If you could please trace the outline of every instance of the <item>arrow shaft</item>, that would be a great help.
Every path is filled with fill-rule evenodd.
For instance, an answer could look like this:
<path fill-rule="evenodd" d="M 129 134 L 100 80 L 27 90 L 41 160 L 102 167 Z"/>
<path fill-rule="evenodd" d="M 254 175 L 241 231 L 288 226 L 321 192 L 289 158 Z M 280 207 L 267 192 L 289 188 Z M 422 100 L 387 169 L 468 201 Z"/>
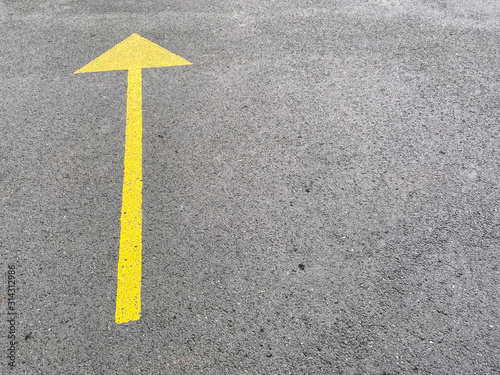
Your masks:
<path fill-rule="evenodd" d="M 115 316 L 116 323 L 122 323 L 139 319 L 141 310 L 141 297 L 140 293 L 141 287 L 142 245 L 142 76 L 140 68 L 128 69 L 126 132 L 124 163 L 124 175 L 122 195 L 121 227 L 118 269 L 116 309 Z"/>

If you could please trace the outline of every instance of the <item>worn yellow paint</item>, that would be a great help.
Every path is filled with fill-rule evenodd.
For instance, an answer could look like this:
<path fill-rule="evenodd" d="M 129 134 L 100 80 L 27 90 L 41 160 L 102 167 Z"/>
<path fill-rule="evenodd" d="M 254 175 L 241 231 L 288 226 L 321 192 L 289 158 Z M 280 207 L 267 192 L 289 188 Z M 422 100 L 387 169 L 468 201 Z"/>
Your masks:
<path fill-rule="evenodd" d="M 115 320 L 118 324 L 140 319 L 141 309 L 142 235 L 142 73 L 141 69 L 146 68 L 182 65 L 190 65 L 191 63 L 136 34 L 132 35 L 74 73 L 109 71 L 114 70 L 128 70 L 128 78 L 125 153 L 124 158 L 124 175 L 122 195 L 121 228 L 117 280 L 117 290 Z"/>

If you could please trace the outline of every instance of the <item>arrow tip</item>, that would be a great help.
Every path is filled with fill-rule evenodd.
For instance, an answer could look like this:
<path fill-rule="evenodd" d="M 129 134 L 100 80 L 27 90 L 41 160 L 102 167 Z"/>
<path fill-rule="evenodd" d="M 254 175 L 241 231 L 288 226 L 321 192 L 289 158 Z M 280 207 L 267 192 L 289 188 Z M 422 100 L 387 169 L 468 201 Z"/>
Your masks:
<path fill-rule="evenodd" d="M 177 55 L 142 37 L 135 32 L 127 38 L 110 49 L 86 65 L 75 72 L 75 74 L 89 72 L 93 72 L 136 69 L 173 66 L 182 65 L 191 65 L 190 62 Z"/>

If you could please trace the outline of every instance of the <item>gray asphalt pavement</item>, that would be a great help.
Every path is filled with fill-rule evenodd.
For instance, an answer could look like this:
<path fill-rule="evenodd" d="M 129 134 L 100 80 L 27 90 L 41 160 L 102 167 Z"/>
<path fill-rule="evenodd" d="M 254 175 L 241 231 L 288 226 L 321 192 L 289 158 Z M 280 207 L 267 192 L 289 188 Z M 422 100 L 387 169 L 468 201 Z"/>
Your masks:
<path fill-rule="evenodd" d="M 0 374 L 500 374 L 500 3 L 495 0 L 308 0 L 150 1 L 4 0 L 0 2 L 0 264 L 3 299 L 0 320 Z M 193 65 L 143 70 L 143 208 L 142 319 L 124 324 L 114 323 L 126 117 L 127 75 L 125 71 L 73 74 L 80 68 L 135 32 L 187 60 Z M 15 329 L 14 359 L 9 359 L 11 320 Z M 15 275 L 15 294 L 8 290 L 8 275 Z"/>

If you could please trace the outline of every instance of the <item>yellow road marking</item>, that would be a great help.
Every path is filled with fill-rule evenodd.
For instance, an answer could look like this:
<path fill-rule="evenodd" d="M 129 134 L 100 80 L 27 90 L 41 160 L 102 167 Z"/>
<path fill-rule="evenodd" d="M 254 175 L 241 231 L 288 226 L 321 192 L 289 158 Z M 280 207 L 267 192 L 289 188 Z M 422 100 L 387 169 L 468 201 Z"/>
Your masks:
<path fill-rule="evenodd" d="M 124 175 L 122 195 L 121 228 L 117 280 L 117 290 L 115 320 L 118 324 L 140 319 L 141 311 L 142 238 L 142 76 L 141 68 L 163 67 L 181 65 L 191 65 L 188 61 L 136 34 L 132 35 L 74 73 L 109 71 L 114 70 L 128 70 L 126 133 L 124 163 Z"/>
<path fill-rule="evenodd" d="M 107 51 L 74 73 L 95 72 L 121 70 L 128 70 L 132 68 L 147 68 L 162 67 L 182 65 L 191 65 L 191 63 L 177 55 L 134 33 L 130 36 Z"/>
<path fill-rule="evenodd" d="M 128 76 L 126 130 L 124 165 L 124 176 L 122 198 L 121 227 L 120 243 L 118 267 L 116 308 L 115 316 L 116 324 L 140 319 L 141 303 L 140 292 L 141 288 L 142 220 L 142 95 L 141 68 L 136 68 L 128 70 Z"/>

